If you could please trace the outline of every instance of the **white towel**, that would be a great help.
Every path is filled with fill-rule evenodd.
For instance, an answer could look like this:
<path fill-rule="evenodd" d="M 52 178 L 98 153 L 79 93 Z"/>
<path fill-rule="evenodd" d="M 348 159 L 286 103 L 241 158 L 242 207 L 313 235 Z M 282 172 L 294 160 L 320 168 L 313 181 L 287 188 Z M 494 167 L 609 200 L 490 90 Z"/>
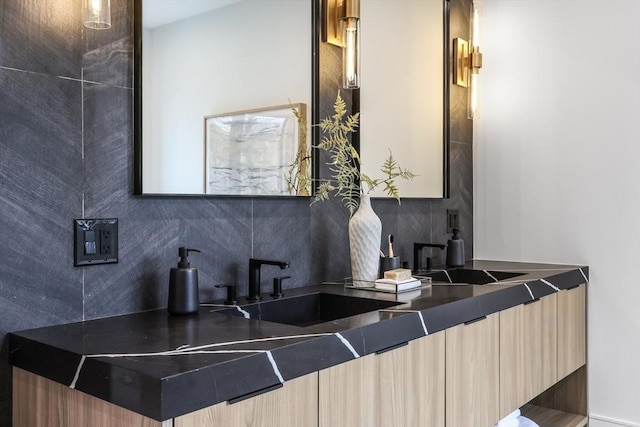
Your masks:
<path fill-rule="evenodd" d="M 500 421 L 499 422 L 496 426 L 497 427 L 519 427 L 519 422 L 518 418 L 511 418 L 507 420 L 504 419 Z"/>
<path fill-rule="evenodd" d="M 520 427 L 539 427 L 539 425 L 530 419 L 523 416 L 520 416 L 517 418 L 518 422 L 517 426 Z"/>
<path fill-rule="evenodd" d="M 496 427 L 517 427 L 519 426 L 519 422 L 518 418 L 521 414 L 520 409 L 517 409 L 505 417 L 496 424 Z"/>

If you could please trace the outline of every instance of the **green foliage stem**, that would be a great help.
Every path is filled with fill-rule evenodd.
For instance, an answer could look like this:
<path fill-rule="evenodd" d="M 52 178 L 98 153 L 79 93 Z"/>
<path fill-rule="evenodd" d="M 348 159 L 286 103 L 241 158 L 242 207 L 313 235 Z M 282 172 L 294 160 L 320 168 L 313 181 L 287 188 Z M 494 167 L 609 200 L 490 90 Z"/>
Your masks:
<path fill-rule="evenodd" d="M 332 178 L 320 182 L 313 202 L 326 200 L 332 195 L 341 199 L 352 216 L 358 206 L 360 194 L 365 193 L 361 186 L 362 182 L 366 183 L 367 187 L 366 193 L 369 193 L 382 184 L 384 193 L 395 198 L 400 204 L 400 197 L 398 188 L 395 182 L 396 178 L 411 179 L 416 176 L 411 171 L 402 168 L 393 157 L 391 151 L 380 169 L 383 174 L 383 178 L 373 178 L 360 171 L 361 162 L 359 154 L 350 140 L 351 133 L 358 129 L 359 121 L 359 113 L 347 115 L 346 103 L 338 92 L 334 107 L 334 114 L 324 119 L 318 124 L 324 135 L 317 148 L 327 151 L 330 159 L 327 163 Z"/>

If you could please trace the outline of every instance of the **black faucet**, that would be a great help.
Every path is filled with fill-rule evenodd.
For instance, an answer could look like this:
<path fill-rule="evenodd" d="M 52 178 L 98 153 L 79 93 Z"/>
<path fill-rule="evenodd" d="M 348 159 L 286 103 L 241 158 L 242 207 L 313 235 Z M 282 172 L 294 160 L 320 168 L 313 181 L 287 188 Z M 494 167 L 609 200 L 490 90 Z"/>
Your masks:
<path fill-rule="evenodd" d="M 280 269 L 285 269 L 289 267 L 289 262 L 255 259 L 249 259 L 249 286 L 248 295 L 247 299 L 251 301 L 260 301 L 260 267 L 263 265 L 274 265 L 280 267 Z"/>
<path fill-rule="evenodd" d="M 446 245 L 442 244 L 422 243 L 414 243 L 414 259 L 413 268 L 414 272 L 418 272 L 422 270 L 422 249 L 426 247 L 434 248 L 438 248 L 442 250 L 446 249 Z M 427 269 L 431 269 L 430 258 L 427 258 Z"/>

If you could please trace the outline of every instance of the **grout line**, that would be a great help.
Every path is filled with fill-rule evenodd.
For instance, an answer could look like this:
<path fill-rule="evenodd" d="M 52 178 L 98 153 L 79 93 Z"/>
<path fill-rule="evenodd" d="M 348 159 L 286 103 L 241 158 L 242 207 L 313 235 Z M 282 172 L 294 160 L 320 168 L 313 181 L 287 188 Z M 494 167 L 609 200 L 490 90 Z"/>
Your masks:
<path fill-rule="evenodd" d="M 84 82 L 81 80 L 81 157 L 83 165 L 83 186 L 85 182 L 84 163 L 84 141 L 85 131 L 84 108 Z M 81 79 L 84 77 L 84 68 L 81 68 Z M 83 204 L 84 202 L 84 191 L 83 193 Z M 83 218 L 84 216 L 84 205 L 83 207 Z"/>
<path fill-rule="evenodd" d="M 57 75 L 59 76 L 55 76 L 50 74 L 22 69 L 4 66 L 0 66 L 0 70 L 3 70 L 19 72 L 36 75 L 57 78 L 77 82 L 91 83 L 92 84 L 132 90 L 133 87 L 107 83 L 89 80 L 86 80 L 83 75 L 84 71 L 84 68 L 81 69 L 81 77 L 79 78 Z"/>
<path fill-rule="evenodd" d="M 85 218 L 85 193 L 84 191 L 86 183 L 85 156 L 84 150 L 85 140 L 85 125 L 84 102 L 84 83 L 82 80 L 84 77 L 84 67 L 81 67 L 81 79 L 80 83 L 81 91 L 81 157 L 82 177 L 81 186 L 82 184 L 81 195 L 81 210 L 82 218 Z M 82 320 L 86 320 L 85 305 L 85 268 L 81 266 L 82 272 Z"/>
<path fill-rule="evenodd" d="M 251 245 L 251 253 L 250 257 L 253 258 L 254 256 L 254 200 L 252 197 L 251 202 L 251 213 L 250 220 L 251 224 L 250 228 L 251 238 L 250 237 Z"/>
<path fill-rule="evenodd" d="M 53 76 L 49 74 L 32 71 L 21 69 L 11 67 L 1 66 L 0 65 L 0 69 L 9 71 L 13 71 L 25 73 L 30 74 L 52 77 L 65 78 L 61 76 Z M 66 78 L 69 79 L 73 79 L 71 78 Z"/>

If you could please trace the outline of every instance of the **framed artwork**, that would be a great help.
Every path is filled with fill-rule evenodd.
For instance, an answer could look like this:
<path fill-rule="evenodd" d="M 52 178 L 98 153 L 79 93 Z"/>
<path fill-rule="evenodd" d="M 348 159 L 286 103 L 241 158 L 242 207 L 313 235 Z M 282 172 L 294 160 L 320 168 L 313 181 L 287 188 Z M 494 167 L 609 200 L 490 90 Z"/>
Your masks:
<path fill-rule="evenodd" d="M 302 103 L 292 104 L 206 116 L 204 118 L 205 182 L 205 194 L 228 195 L 310 195 L 310 151 L 306 143 L 306 105 Z"/>

